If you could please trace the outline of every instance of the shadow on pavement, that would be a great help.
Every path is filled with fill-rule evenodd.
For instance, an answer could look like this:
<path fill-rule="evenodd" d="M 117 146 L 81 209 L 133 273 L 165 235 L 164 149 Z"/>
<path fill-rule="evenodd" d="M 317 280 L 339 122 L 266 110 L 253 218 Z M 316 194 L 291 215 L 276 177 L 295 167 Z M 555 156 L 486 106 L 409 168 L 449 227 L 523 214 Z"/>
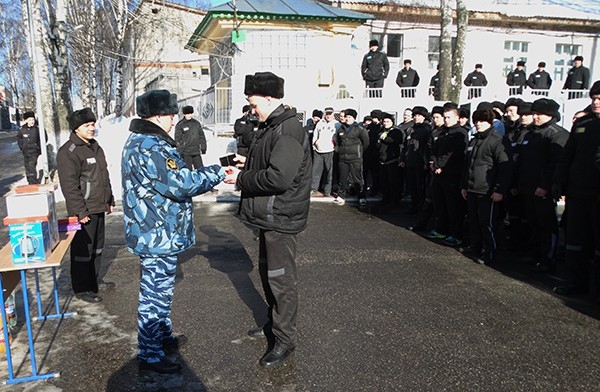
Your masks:
<path fill-rule="evenodd" d="M 150 371 L 142 370 L 138 370 L 138 363 L 136 359 L 132 359 L 111 375 L 107 382 L 106 391 L 115 392 L 145 392 L 190 391 L 203 392 L 208 390 L 200 378 L 192 371 L 180 355 L 178 361 L 182 367 L 181 373 L 175 374 L 161 374 Z M 168 358 L 173 359 L 173 355 Z"/>

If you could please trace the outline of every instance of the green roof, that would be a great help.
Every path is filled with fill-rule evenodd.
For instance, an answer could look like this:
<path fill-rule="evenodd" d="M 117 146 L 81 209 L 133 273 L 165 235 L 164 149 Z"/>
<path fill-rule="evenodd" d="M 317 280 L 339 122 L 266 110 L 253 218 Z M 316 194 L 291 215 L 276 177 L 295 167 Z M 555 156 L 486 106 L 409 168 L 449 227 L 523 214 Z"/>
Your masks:
<path fill-rule="evenodd" d="M 236 0 L 237 12 L 237 17 L 240 21 L 244 20 L 253 21 L 275 21 L 279 20 L 298 21 L 318 21 L 341 22 L 353 22 L 361 24 L 370 19 L 374 19 L 373 15 L 343 9 L 324 4 L 317 1 L 305 0 Z M 202 37 L 205 30 L 212 20 L 217 19 L 234 19 L 235 14 L 234 12 L 233 1 L 228 3 L 214 7 L 208 10 L 205 16 L 186 45 L 188 48 L 193 47 L 197 40 Z"/>

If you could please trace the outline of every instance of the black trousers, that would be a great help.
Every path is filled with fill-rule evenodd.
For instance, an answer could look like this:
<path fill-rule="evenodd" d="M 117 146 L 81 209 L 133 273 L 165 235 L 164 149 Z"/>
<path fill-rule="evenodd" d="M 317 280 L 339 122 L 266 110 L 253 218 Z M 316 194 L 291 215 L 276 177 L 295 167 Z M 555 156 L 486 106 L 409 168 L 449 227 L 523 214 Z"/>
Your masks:
<path fill-rule="evenodd" d="M 460 192 L 459 185 L 460 178 L 456 176 L 440 175 L 433 174 L 433 192 L 434 208 L 437 219 L 436 231 L 440 233 L 452 236 L 458 239 L 462 239 L 462 229 L 465 210 L 465 202 Z"/>
<path fill-rule="evenodd" d="M 105 238 L 105 213 L 98 213 L 96 214 L 90 214 L 90 222 L 81 225 L 82 229 L 77 231 L 71 244 L 70 252 L 71 264 L 71 279 L 73 291 L 77 293 L 89 291 L 98 292 L 97 276 L 101 265 L 101 261 Z"/>
<path fill-rule="evenodd" d="M 24 155 L 24 164 L 26 175 L 27 180 L 29 184 L 37 184 L 39 183 L 37 170 L 36 165 L 37 167 L 37 162 L 39 155 Z"/>
<path fill-rule="evenodd" d="M 406 185 L 407 190 L 410 195 L 411 199 L 411 209 L 415 211 L 419 210 L 423 204 L 425 200 L 425 196 L 427 176 L 427 171 L 422 167 L 409 167 L 405 167 Z"/>
<path fill-rule="evenodd" d="M 588 281 L 591 277 L 591 283 L 595 286 L 597 283 L 595 277 L 600 267 L 600 201 L 592 199 L 583 199 L 570 196 L 566 198 L 567 208 L 566 250 L 565 255 L 566 266 L 565 277 L 568 283 L 576 285 L 579 289 L 586 290 L 588 287 Z M 593 270 L 589 269 L 593 266 Z"/>
<path fill-rule="evenodd" d="M 385 204 L 399 204 L 401 197 L 401 171 L 397 161 L 387 164 L 380 165 L 380 177 L 382 196 L 382 202 Z"/>
<path fill-rule="evenodd" d="M 529 247 L 530 252 L 537 262 L 549 264 L 554 261 L 558 239 L 558 222 L 556 212 L 556 202 L 550 197 L 538 197 L 534 195 L 519 195 L 523 200 L 528 222 L 531 230 L 531 235 Z"/>
<path fill-rule="evenodd" d="M 348 196 L 352 191 L 357 192 L 359 198 L 365 198 L 366 196 L 364 189 L 363 166 L 362 160 L 346 161 L 340 159 L 338 163 L 339 171 L 339 177 L 338 192 L 339 196 L 344 197 Z"/>
<path fill-rule="evenodd" d="M 266 329 L 271 329 L 278 344 L 284 348 L 295 348 L 297 329 L 296 325 L 297 315 L 297 279 L 295 259 L 296 255 L 297 241 L 296 234 L 281 233 L 276 231 L 260 229 L 259 234 L 259 272 L 268 307 L 268 321 Z"/>
<path fill-rule="evenodd" d="M 496 241 L 494 235 L 494 225 L 497 219 L 497 203 L 494 203 L 489 195 L 478 194 L 469 192 L 467 198 L 467 210 L 469 230 L 471 241 L 471 246 L 474 250 L 483 252 L 488 255 L 493 255 L 496 249 Z"/>
<path fill-rule="evenodd" d="M 202 156 L 200 155 L 195 155 L 183 154 L 183 157 L 184 161 L 190 170 L 194 169 L 195 171 L 199 168 L 203 167 L 203 163 Z"/>

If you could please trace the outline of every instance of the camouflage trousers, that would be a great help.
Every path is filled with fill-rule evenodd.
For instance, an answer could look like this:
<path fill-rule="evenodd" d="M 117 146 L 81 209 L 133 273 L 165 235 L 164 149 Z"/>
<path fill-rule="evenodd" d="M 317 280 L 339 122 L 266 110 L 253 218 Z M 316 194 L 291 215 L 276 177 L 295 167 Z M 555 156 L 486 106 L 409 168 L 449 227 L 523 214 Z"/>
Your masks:
<path fill-rule="evenodd" d="M 147 363 L 156 363 L 165 357 L 162 343 L 173 339 L 171 316 L 171 309 L 175 280 L 177 261 L 177 256 L 167 256 L 165 257 L 140 257 L 141 263 L 141 272 L 138 311 L 138 360 Z"/>

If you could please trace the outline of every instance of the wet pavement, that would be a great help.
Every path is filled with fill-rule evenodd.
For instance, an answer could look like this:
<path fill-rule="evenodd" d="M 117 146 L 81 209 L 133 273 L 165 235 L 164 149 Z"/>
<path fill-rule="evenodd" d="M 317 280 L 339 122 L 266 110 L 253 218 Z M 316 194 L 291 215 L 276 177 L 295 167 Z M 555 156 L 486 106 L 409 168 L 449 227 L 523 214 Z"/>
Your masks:
<path fill-rule="evenodd" d="M 475 390 L 498 391 L 596 391 L 600 375 L 599 355 L 600 328 L 598 305 L 586 298 L 568 299 L 551 294 L 554 276 L 540 277 L 504 254 L 495 266 L 479 266 L 455 250 L 427 240 L 403 228 L 411 219 L 400 211 L 383 212 L 375 205 L 361 211 L 353 205 L 338 206 L 323 202 L 311 204 L 309 228 L 299 236 L 298 272 L 299 278 L 299 337 L 296 355 L 282 368 L 262 370 L 257 363 L 267 344 L 248 339 L 244 332 L 265 320 L 265 308 L 256 267 L 257 245 L 252 232 L 235 217 L 236 204 L 201 201 L 195 204 L 197 244 L 180 257 L 173 309 L 174 329 L 191 337 L 178 356 L 184 371 L 173 376 L 138 371 L 135 358 L 137 293 L 139 281 L 138 259 L 124 248 L 121 210 L 108 217 L 106 259 L 113 261 L 106 279 L 117 283 L 116 288 L 101 293 L 105 301 L 92 306 L 71 297 L 67 260 L 58 278 L 65 309 L 78 312 L 75 317 L 35 324 L 37 359 L 43 371 L 60 371 L 60 377 L 48 381 L 1 387 L 0 391 L 391 391 L 458 391 Z M 21 316 L 14 350 L 24 350 L 25 335 Z M 27 362 L 18 371 L 28 373 Z M 52 283 L 46 279 L 46 291 Z"/>
<path fill-rule="evenodd" d="M 134 392 L 185 391 L 523 391 L 597 391 L 600 380 L 600 305 L 586 297 L 568 298 L 554 295 L 550 289 L 558 281 L 557 274 L 537 274 L 506 252 L 500 252 L 496 263 L 487 267 L 476 264 L 455 249 L 430 241 L 404 228 L 412 224 L 412 217 L 403 213 L 406 207 L 385 211 L 372 200 L 362 211 L 352 204 L 338 206 L 319 198 L 311 204 L 309 227 L 299 236 L 298 257 L 299 295 L 298 345 L 295 356 L 281 368 L 264 370 L 257 363 L 266 349 L 266 342 L 247 339 L 245 331 L 265 320 L 265 307 L 257 269 L 257 242 L 252 231 L 236 218 L 236 192 L 225 189 L 195 199 L 197 244 L 180 256 L 172 318 L 175 331 L 191 338 L 175 357 L 184 367 L 180 375 L 162 375 L 138 371 L 135 357 L 137 296 L 139 284 L 139 259 L 125 250 L 121 208 L 107 217 L 105 259 L 112 262 L 105 279 L 117 283 L 116 288 L 102 292 L 103 302 L 91 305 L 72 297 L 67 257 L 57 277 L 63 309 L 78 314 L 66 319 L 34 322 L 36 357 L 41 372 L 60 372 L 60 378 L 0 387 L 0 391 Z M 23 359 L 27 348 L 22 301 L 17 295 L 19 316 L 13 344 L 17 377 L 30 374 L 29 362 Z M 51 277 L 46 273 L 40 273 L 44 305 L 50 305 Z M 16 168 L 2 169 L 2 184 L 23 171 Z M 6 362 L 0 360 L 0 380 L 7 379 Z M 65 214 L 64 202 L 58 202 L 59 217 Z"/>

